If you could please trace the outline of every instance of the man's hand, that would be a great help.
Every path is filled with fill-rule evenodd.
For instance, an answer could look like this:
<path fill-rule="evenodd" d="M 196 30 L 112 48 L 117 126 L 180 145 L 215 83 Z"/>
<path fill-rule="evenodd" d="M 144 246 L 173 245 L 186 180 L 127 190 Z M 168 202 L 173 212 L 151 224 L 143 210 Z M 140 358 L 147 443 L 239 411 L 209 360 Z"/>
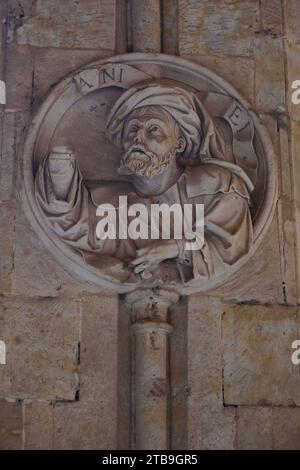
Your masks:
<path fill-rule="evenodd" d="M 151 274 L 158 266 L 164 260 L 177 257 L 179 253 L 178 244 L 173 240 L 168 240 L 164 241 L 159 241 L 154 243 L 150 246 L 137 250 L 137 256 L 131 263 L 132 268 L 133 266 L 135 274 L 141 274 L 145 278 L 151 277 Z"/>
<path fill-rule="evenodd" d="M 62 147 L 60 148 L 56 148 L 49 154 L 48 161 L 48 166 L 51 178 L 52 185 L 54 194 L 57 199 L 66 201 L 67 197 L 74 174 L 75 168 L 75 160 L 73 154 L 66 148 Z"/>

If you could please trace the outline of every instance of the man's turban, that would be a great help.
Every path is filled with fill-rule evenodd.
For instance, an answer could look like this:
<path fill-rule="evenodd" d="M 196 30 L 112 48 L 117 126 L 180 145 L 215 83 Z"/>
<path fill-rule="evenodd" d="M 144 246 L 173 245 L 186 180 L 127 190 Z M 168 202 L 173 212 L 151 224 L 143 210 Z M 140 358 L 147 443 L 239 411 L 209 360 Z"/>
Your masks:
<path fill-rule="evenodd" d="M 192 161 L 200 158 L 203 160 L 213 158 L 223 159 L 220 143 L 213 123 L 203 106 L 194 94 L 178 87 L 171 87 L 155 83 L 151 83 L 133 87 L 124 92 L 116 101 L 107 119 L 107 127 L 111 140 L 120 146 L 122 144 L 125 121 L 132 111 L 143 107 L 152 106 L 158 106 L 169 113 L 178 124 L 182 134 L 186 141 L 186 147 L 184 151 L 181 155 L 183 162 L 188 160 Z"/>

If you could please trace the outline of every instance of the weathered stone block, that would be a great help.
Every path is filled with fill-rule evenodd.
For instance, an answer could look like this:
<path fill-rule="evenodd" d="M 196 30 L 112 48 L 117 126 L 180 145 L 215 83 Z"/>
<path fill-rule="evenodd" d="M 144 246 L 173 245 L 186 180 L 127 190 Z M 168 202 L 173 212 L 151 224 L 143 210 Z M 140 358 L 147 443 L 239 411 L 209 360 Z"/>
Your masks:
<path fill-rule="evenodd" d="M 84 2 L 73 0 L 69 0 L 62 2 L 57 1 L 59 0 L 37 0 L 36 5 L 36 15 L 50 16 L 54 14 L 54 10 L 58 16 L 69 16 L 74 17 L 85 14 L 89 16 L 98 13 L 99 7 L 102 2 L 101 0 L 85 0 Z"/>
<path fill-rule="evenodd" d="M 12 43 L 13 44 L 7 44 L 6 51 L 6 67 L 7 101 L 7 109 L 18 110 L 28 118 L 31 112 L 31 107 L 34 97 L 34 83 L 33 60 L 30 48 L 26 46 L 19 47 Z"/>
<path fill-rule="evenodd" d="M 113 51 L 115 47 L 115 18 L 116 0 L 89 0 L 82 2 L 71 0 L 67 0 L 63 2 L 59 0 L 39 0 L 37 4 L 37 15 L 31 18 L 25 19 L 24 23 L 16 32 L 17 43 L 21 45 L 27 44 L 32 46 L 41 47 L 55 47 L 93 49 L 108 50 Z"/>
<path fill-rule="evenodd" d="M 246 98 L 250 103 L 254 103 L 254 63 L 253 59 L 246 57 L 222 57 L 208 54 L 208 55 L 181 56 L 184 58 L 208 68 L 209 69 L 219 75 L 231 84 L 236 90 L 240 92 L 242 96 Z"/>
<path fill-rule="evenodd" d="M 272 409 L 272 431 L 273 449 L 278 450 L 300 450 L 300 408 L 290 408 L 278 407 Z"/>
<path fill-rule="evenodd" d="M 272 407 L 263 407 L 259 406 L 255 407 L 251 407 L 239 406 L 237 409 L 237 449 L 244 450 L 272 450 Z"/>
<path fill-rule="evenodd" d="M 59 399 L 64 400 L 74 400 L 77 388 L 76 359 L 79 335 L 79 314 L 77 302 L 69 298 L 51 299 L 47 298 L 29 300 L 23 297 L 8 298 L 1 300 L 0 324 L 1 338 L 5 341 L 7 354 L 6 365 L 0 367 L 0 396 L 16 398 L 35 398 L 49 400 Z"/>
<path fill-rule="evenodd" d="M 188 385 L 189 389 L 188 402 L 188 445 L 190 449 L 233 449 L 235 437 L 235 408 L 223 408 L 222 377 L 221 325 L 221 316 L 222 308 L 220 302 L 214 299 L 198 295 L 190 297 L 188 301 Z"/>
<path fill-rule="evenodd" d="M 284 297 L 280 259 L 280 248 L 278 234 L 278 219 L 276 214 L 267 233 L 254 255 L 238 273 L 224 285 L 214 290 L 213 294 L 224 300 L 233 300 L 237 302 L 244 301 L 260 303 L 284 303 Z"/>
<path fill-rule="evenodd" d="M 300 170 L 299 159 L 300 137 L 300 130 L 299 123 L 295 122 L 291 122 L 292 144 L 292 183 L 294 190 L 294 217 L 296 245 L 295 254 L 297 270 L 296 283 L 297 281 L 297 303 L 300 304 Z"/>
<path fill-rule="evenodd" d="M 286 102 L 285 97 L 285 82 L 284 59 L 283 42 L 282 38 L 275 38 L 263 35 L 259 35 L 256 40 L 254 49 L 255 65 L 255 84 L 256 110 L 263 112 L 275 112 L 284 107 Z"/>
<path fill-rule="evenodd" d="M 24 0 L 20 1 L 16 0 L 5 0 L 0 3 L 6 4 L 7 8 L 6 19 L 6 39 L 7 43 L 13 43 L 15 39 L 15 32 L 18 27 L 22 25 L 24 20 L 32 16 L 34 9 L 34 4 L 37 2 L 30 0 Z"/>
<path fill-rule="evenodd" d="M 297 231 L 298 226 L 295 222 L 295 215 L 294 198 L 297 197 L 297 183 L 299 180 L 297 173 L 297 165 L 293 162 L 294 157 L 290 151 L 290 124 L 285 114 L 277 113 L 272 113 L 271 115 L 261 114 L 260 118 L 269 131 L 270 135 L 278 160 L 278 172 L 279 200 L 277 206 L 277 213 L 276 222 L 270 229 L 270 234 L 274 239 L 277 238 L 278 250 L 266 257 L 262 255 L 266 262 L 266 267 L 257 271 L 262 284 L 258 289 L 261 290 L 267 280 L 275 280 L 275 264 L 280 265 L 282 287 L 277 283 L 273 285 L 274 292 L 282 293 L 282 298 L 278 297 L 278 300 L 265 298 L 267 303 L 283 303 L 294 306 L 297 302 L 297 288 L 296 261 L 298 254 L 295 242 L 295 227 Z M 297 130 L 293 128 L 292 137 L 292 141 L 297 138 Z M 259 266 L 259 257 L 257 263 L 255 259 L 255 265 Z"/>
<path fill-rule="evenodd" d="M 277 215 L 270 229 L 269 236 L 277 240 L 278 248 L 271 253 L 270 247 L 266 247 L 266 256 L 262 253 L 262 259 L 265 260 L 265 267 L 259 269 L 260 260 L 255 256 L 255 264 L 258 268 L 258 277 L 262 283 L 258 286 L 258 291 L 265 292 L 265 283 L 269 281 L 273 282 L 274 294 L 282 292 L 282 297 L 267 298 L 262 302 L 273 303 L 283 303 L 291 305 L 295 305 L 297 302 L 296 268 L 295 263 L 297 256 L 297 251 L 295 246 L 294 199 L 293 188 L 297 187 L 297 171 L 297 165 L 293 166 L 290 149 L 289 125 L 288 120 L 285 115 L 278 113 L 270 114 L 272 115 L 261 114 L 260 117 L 263 123 L 268 129 L 277 156 L 278 172 L 279 200 L 277 206 Z M 292 135 L 292 141 L 296 136 L 296 131 Z M 280 276 L 274 276 L 280 271 Z"/>
<path fill-rule="evenodd" d="M 4 203 L 0 203 L 0 293 L 7 293 L 11 292 L 12 285 L 13 271 L 14 256 L 15 236 L 15 211 L 14 204 L 10 202 L 6 202 Z"/>
<path fill-rule="evenodd" d="M 92 401 L 83 403 L 79 402 L 69 403 L 56 403 L 54 409 L 54 450 L 105 450 L 109 449 L 113 450 L 117 448 L 116 440 L 116 436 L 112 436 L 110 431 L 113 425 L 116 429 L 117 423 L 114 417 L 111 416 L 109 408 L 103 408 L 99 402 Z M 99 391 L 99 400 L 101 400 L 101 391 Z"/>
<path fill-rule="evenodd" d="M 289 113 L 294 121 L 300 122 L 300 103 L 298 104 L 293 103 L 292 96 L 296 89 L 292 87 L 293 82 L 300 79 L 300 43 L 297 47 L 286 42 L 285 47 L 287 62 L 287 89 Z M 299 87 L 296 88 L 299 89 Z"/>
<path fill-rule="evenodd" d="M 79 401 L 72 404 L 57 403 L 54 412 L 54 449 L 117 449 L 117 379 L 118 348 L 117 343 L 118 299 L 98 296 L 90 296 L 83 300 L 82 317 L 82 327 L 80 363 L 80 388 Z M 129 406 L 128 402 L 123 406 Z"/>
<path fill-rule="evenodd" d="M 221 343 L 221 318 L 222 308 L 221 304 L 218 300 L 200 295 L 193 295 L 188 300 L 188 339 L 187 343 L 188 353 L 188 383 L 190 391 L 189 402 L 193 401 L 194 394 L 198 403 L 200 399 L 205 400 L 212 395 L 220 405 L 223 403 L 222 392 L 222 366 Z"/>
<path fill-rule="evenodd" d="M 287 116 L 282 115 L 278 117 L 280 153 L 279 193 L 278 212 L 278 220 L 280 241 L 281 253 L 281 264 L 283 284 L 285 291 L 285 297 L 284 302 L 293 305 L 297 305 L 296 264 L 297 255 L 296 251 L 295 228 L 295 214 L 294 199 L 296 195 L 294 181 L 294 171 L 291 153 L 290 130 L 290 122 Z"/>
<path fill-rule="evenodd" d="M 111 54 L 98 51 L 63 49 L 43 49 L 37 48 L 34 52 L 34 74 L 35 96 L 36 100 L 40 102 L 53 86 L 70 73 L 78 68 L 96 60 Z"/>
<path fill-rule="evenodd" d="M 179 49 L 180 55 L 200 55 L 213 54 L 243 56 L 252 56 L 253 41 L 259 25 L 259 2 L 255 0 L 247 0 L 242 2 L 221 0 L 213 2 L 209 0 L 204 0 L 200 2 L 196 0 L 189 1 L 183 0 L 179 0 Z"/>
<path fill-rule="evenodd" d="M 80 292 L 100 292 L 98 288 L 73 277 L 61 267 L 42 242 L 32 228 L 26 216 L 20 211 L 18 211 L 16 222 L 16 238 L 14 256 L 14 264 L 13 293 L 35 296 L 56 296 L 64 292 L 72 293 L 76 295 Z"/>
<path fill-rule="evenodd" d="M 282 34 L 283 25 L 282 4 L 281 0 L 261 0 L 260 4 L 261 14 L 261 20 L 263 32 L 266 34 L 277 36 Z"/>
<path fill-rule="evenodd" d="M 18 0 L 7 0 L 8 10 L 9 13 L 13 15 L 19 15 L 17 16 L 27 17 L 32 15 L 34 7 L 34 3 L 37 3 L 30 0 L 22 0 L 22 3 Z"/>
<path fill-rule="evenodd" d="M 246 450 L 300 450 L 300 409 L 297 407 L 279 407 L 238 407 L 238 423 L 237 444 L 239 449 Z"/>
<path fill-rule="evenodd" d="M 1 167 L 0 178 L 0 201 L 5 201 L 9 200 L 12 196 L 14 187 L 15 177 L 16 177 L 15 160 L 15 112 L 8 112 L 4 114 L 3 129 L 3 135 L 5 136 L 2 147 L 1 151 L 0 162 Z"/>
<path fill-rule="evenodd" d="M 300 5 L 298 0 L 284 0 L 283 4 L 284 6 L 285 23 L 287 39 L 292 43 L 300 45 L 300 34 L 299 25 Z"/>
<path fill-rule="evenodd" d="M 226 305 L 223 317 L 223 335 L 222 339 L 224 351 L 224 394 L 225 404 L 232 405 L 283 405 L 288 406 L 300 404 L 300 386 L 299 367 L 292 364 L 291 355 L 293 351 L 291 346 L 293 341 L 298 338 L 299 316 L 297 308 L 277 306 L 243 305 Z"/>
<path fill-rule="evenodd" d="M 8 402 L 4 400 L 0 400 L 0 450 L 22 450 L 22 404 L 19 402 Z"/>
<path fill-rule="evenodd" d="M 198 408 L 194 426 L 190 421 L 188 428 L 188 448 L 198 450 L 235 450 L 236 426 L 236 411 L 235 407 L 229 407 L 217 406 L 213 403 L 207 403 L 207 405 Z"/>
<path fill-rule="evenodd" d="M 90 295 L 83 298 L 82 302 L 82 320 L 81 343 L 80 372 L 80 395 L 83 400 L 91 400 L 98 401 L 98 407 L 110 409 L 110 413 L 112 420 L 116 413 L 118 349 L 118 300 L 117 296 L 112 297 L 94 296 Z"/>
<path fill-rule="evenodd" d="M 41 401 L 36 401 L 36 400 L 25 404 L 24 422 L 25 448 L 27 450 L 49 450 L 53 448 L 53 404 Z"/>

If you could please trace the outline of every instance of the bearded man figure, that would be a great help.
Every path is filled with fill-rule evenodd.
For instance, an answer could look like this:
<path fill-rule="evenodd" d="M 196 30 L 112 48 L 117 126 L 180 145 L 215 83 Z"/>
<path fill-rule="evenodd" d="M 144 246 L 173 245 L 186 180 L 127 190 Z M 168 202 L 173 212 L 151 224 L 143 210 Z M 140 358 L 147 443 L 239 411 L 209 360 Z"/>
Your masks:
<path fill-rule="evenodd" d="M 54 149 L 41 164 L 36 176 L 36 198 L 41 209 L 57 235 L 75 250 L 82 254 L 86 262 L 96 266 L 99 256 L 110 256 L 126 262 L 135 276 L 150 277 L 161 264 L 170 259 L 180 274 L 183 283 L 193 279 L 206 280 L 218 275 L 249 252 L 252 242 L 253 234 L 250 210 L 250 197 L 253 187 L 251 180 L 241 167 L 236 164 L 226 145 L 224 138 L 197 97 L 192 93 L 180 88 L 154 83 L 148 83 L 127 90 L 117 99 L 106 121 L 109 137 L 123 152 L 118 170 L 125 182 L 100 183 L 92 190 L 87 190 L 73 154 L 66 149 Z M 130 239 L 100 240 L 96 237 L 96 209 L 99 204 L 110 203 L 117 207 L 120 195 L 128 195 L 128 205 L 138 202 L 149 207 L 153 204 L 204 204 L 205 226 L 204 243 L 198 250 L 186 251 L 186 240 L 134 240 Z"/>

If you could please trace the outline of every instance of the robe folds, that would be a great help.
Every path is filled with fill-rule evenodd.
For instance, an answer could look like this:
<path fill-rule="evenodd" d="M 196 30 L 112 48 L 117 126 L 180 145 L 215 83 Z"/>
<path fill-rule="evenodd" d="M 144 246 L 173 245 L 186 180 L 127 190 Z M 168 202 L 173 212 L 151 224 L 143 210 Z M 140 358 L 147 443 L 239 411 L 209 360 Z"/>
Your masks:
<path fill-rule="evenodd" d="M 250 210 L 250 195 L 253 187 L 248 177 L 239 166 L 212 158 L 199 165 L 187 168 L 175 184 L 160 196 L 139 197 L 128 183 L 112 182 L 103 182 L 88 188 L 84 182 L 76 161 L 70 162 L 68 185 L 63 199 L 56 196 L 55 189 L 46 158 L 40 165 L 35 178 L 36 200 L 47 222 L 57 235 L 61 239 L 76 251 L 81 253 L 87 263 L 97 266 L 97 260 L 106 255 L 121 260 L 130 260 L 135 258 L 136 250 L 154 241 L 152 240 L 119 240 L 99 240 L 96 236 L 96 227 L 97 223 L 96 210 L 98 205 L 108 203 L 117 206 L 119 195 L 128 195 L 128 205 L 135 203 L 142 203 L 149 207 L 153 203 L 159 204 L 166 203 L 170 205 L 175 203 L 186 204 L 204 204 L 204 243 L 201 249 L 189 251 L 179 250 L 180 254 L 175 260 L 182 281 L 187 282 L 192 279 L 206 280 L 223 273 L 227 266 L 231 265 L 248 253 L 253 241 L 253 231 Z M 185 240 L 181 241 L 184 247 Z"/>

